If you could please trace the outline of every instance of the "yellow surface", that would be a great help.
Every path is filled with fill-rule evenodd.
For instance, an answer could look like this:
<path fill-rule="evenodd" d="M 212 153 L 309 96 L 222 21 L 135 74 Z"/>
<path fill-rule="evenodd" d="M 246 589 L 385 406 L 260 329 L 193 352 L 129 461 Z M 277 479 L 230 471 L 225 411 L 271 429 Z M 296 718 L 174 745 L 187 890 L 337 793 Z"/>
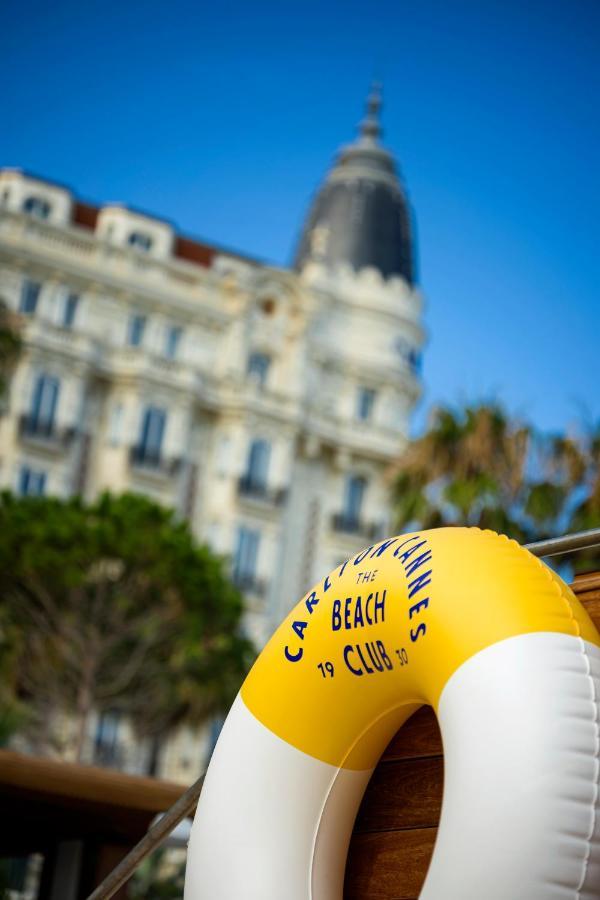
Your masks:
<path fill-rule="evenodd" d="M 456 669 L 481 649 L 509 637 L 534 632 L 558 632 L 581 637 L 600 646 L 600 635 L 572 591 L 561 579 L 514 541 L 480 529 L 446 528 L 399 536 L 378 556 L 381 541 L 334 571 L 298 603 L 262 652 L 241 690 L 248 709 L 271 731 L 300 750 L 332 765 L 355 769 L 372 768 L 394 732 L 414 710 L 425 703 L 436 707 L 445 684 Z"/>

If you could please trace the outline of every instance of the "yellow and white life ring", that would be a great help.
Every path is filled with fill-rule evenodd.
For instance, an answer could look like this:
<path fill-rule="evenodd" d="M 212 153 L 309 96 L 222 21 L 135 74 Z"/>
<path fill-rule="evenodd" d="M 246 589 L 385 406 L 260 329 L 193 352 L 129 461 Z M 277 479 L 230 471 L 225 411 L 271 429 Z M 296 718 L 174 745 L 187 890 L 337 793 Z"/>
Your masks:
<path fill-rule="evenodd" d="M 341 900 L 347 847 L 356 812 L 372 770 L 393 734 L 418 707 L 427 703 L 435 709 L 444 739 L 445 777 L 442 816 L 433 858 L 421 896 L 422 900 L 597 900 L 600 896 L 600 635 L 572 592 L 555 573 L 512 540 L 476 529 L 446 528 L 390 538 L 369 547 L 332 572 L 298 603 L 263 650 L 234 702 L 211 760 L 192 830 L 186 876 L 185 900 Z"/>

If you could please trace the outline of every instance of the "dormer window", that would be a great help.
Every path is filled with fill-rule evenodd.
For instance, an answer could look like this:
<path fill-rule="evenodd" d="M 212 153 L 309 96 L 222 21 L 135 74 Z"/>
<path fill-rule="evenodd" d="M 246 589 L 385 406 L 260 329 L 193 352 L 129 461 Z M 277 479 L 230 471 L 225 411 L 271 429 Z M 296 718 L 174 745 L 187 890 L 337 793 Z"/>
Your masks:
<path fill-rule="evenodd" d="M 50 213 L 51 207 L 48 201 L 38 196 L 32 195 L 23 200 L 23 211 L 29 215 L 31 215 L 41 219 L 47 219 Z"/>
<path fill-rule="evenodd" d="M 148 252 L 151 248 L 153 242 L 151 236 L 146 233 L 138 231 L 134 231 L 129 234 L 128 240 L 128 244 L 132 247 L 143 252 Z"/>

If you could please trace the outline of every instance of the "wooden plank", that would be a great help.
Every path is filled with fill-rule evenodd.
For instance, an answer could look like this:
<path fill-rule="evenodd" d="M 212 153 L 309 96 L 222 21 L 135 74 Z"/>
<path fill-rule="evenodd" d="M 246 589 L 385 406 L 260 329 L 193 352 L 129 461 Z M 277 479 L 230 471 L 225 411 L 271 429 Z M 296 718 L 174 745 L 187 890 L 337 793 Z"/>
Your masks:
<path fill-rule="evenodd" d="M 573 590 L 596 624 L 596 627 L 600 629 L 600 573 L 588 573 L 576 577 L 572 585 Z"/>
<path fill-rule="evenodd" d="M 589 591 L 600 591 L 600 572 L 593 572 L 579 575 L 576 576 L 571 586 L 574 592 L 578 595 Z"/>
<path fill-rule="evenodd" d="M 600 590 L 595 597 L 588 598 L 586 595 L 580 598 L 584 607 L 594 622 L 597 628 L 600 632 Z"/>
<path fill-rule="evenodd" d="M 348 856 L 344 894 L 344 900 L 417 900 L 432 854 L 437 829 L 429 828 L 398 832 L 353 835 Z"/>
<path fill-rule="evenodd" d="M 363 798 L 355 824 L 355 833 L 428 827 L 437 826 L 440 816 L 443 785 L 443 757 L 437 756 L 391 762 L 380 763 L 374 772 Z"/>
<path fill-rule="evenodd" d="M 184 793 L 185 787 L 176 783 L 142 776 L 128 774 L 112 769 L 80 765 L 42 757 L 37 757 L 0 749 L 0 792 L 28 792 L 32 795 L 44 798 L 57 798 L 57 802 L 73 799 L 134 810 L 158 812 L 168 809 Z"/>
<path fill-rule="evenodd" d="M 441 736 L 437 720 L 431 708 L 423 707 L 414 714 L 396 734 L 382 755 L 382 761 L 417 757 L 434 756 L 442 753 L 442 745 Z"/>

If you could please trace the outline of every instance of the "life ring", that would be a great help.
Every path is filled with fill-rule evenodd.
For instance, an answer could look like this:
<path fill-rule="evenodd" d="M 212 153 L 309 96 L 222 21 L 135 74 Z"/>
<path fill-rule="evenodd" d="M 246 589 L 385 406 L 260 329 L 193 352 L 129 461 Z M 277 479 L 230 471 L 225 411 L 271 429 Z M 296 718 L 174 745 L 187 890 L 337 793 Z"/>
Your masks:
<path fill-rule="evenodd" d="M 191 833 L 184 900 L 341 900 L 348 842 L 360 800 L 376 762 L 394 733 L 419 706 L 429 703 L 436 711 L 444 741 L 445 781 L 440 828 L 421 900 L 597 900 L 600 896 L 600 635 L 573 593 L 555 573 L 512 540 L 479 529 L 446 528 L 393 537 L 369 547 L 334 570 L 299 602 L 261 653 L 231 708 L 210 764 Z"/>

